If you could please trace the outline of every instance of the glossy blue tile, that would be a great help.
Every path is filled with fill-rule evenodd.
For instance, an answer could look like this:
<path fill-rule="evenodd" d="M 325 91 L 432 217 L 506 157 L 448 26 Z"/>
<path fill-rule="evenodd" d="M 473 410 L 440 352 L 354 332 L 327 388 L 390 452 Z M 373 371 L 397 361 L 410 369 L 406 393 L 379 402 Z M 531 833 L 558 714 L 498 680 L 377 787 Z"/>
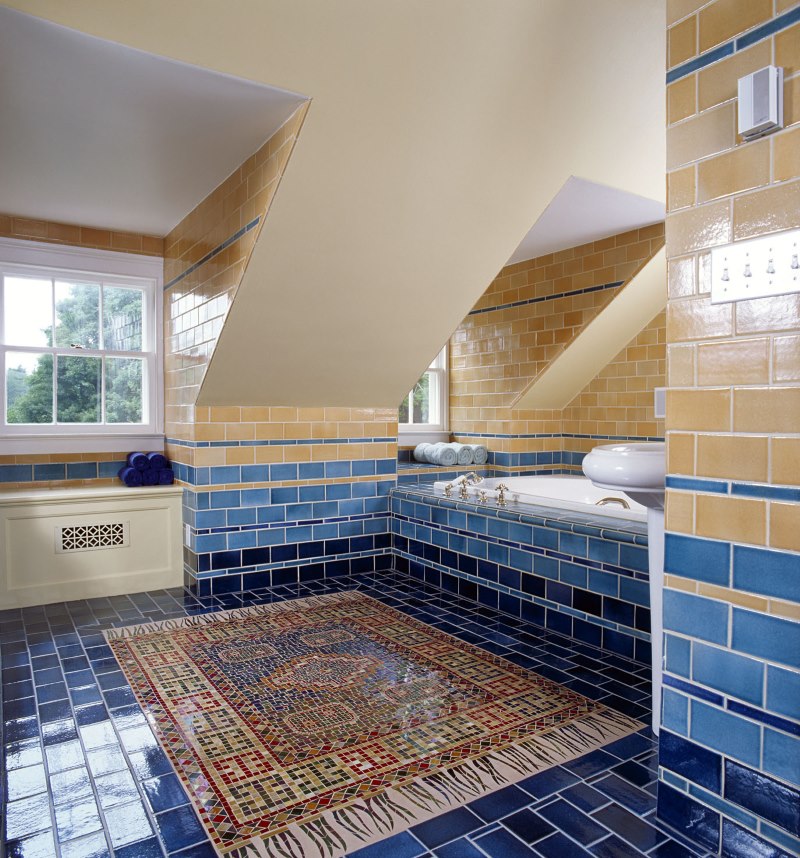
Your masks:
<path fill-rule="evenodd" d="M 642 854 L 638 849 L 626 843 L 616 836 L 612 835 L 591 847 L 591 853 L 598 858 L 639 858 Z"/>
<path fill-rule="evenodd" d="M 720 844 L 720 814 L 708 808 L 663 782 L 659 786 L 658 818 L 693 841 L 702 845 L 714 852 L 718 851 Z"/>
<path fill-rule="evenodd" d="M 659 763 L 666 768 L 718 794 L 722 791 L 722 757 L 702 746 L 662 729 L 659 738 Z"/>
<path fill-rule="evenodd" d="M 464 835 L 481 827 L 482 823 L 478 817 L 467 809 L 462 807 L 445 813 L 426 822 L 417 825 L 409 829 L 414 836 L 429 848 L 434 848 Z"/>
<path fill-rule="evenodd" d="M 723 649 L 696 642 L 693 647 L 692 680 L 735 697 L 757 704 L 762 702 L 764 671 L 763 663 Z"/>
<path fill-rule="evenodd" d="M 435 849 L 433 854 L 438 858 L 484 858 L 484 853 L 480 852 L 470 841 L 465 838 L 458 839 Z M 385 858 L 386 853 L 382 853 L 382 858 Z"/>
<path fill-rule="evenodd" d="M 593 787 L 603 792 L 612 800 L 639 816 L 643 816 L 655 808 L 655 798 L 648 793 L 638 788 L 615 774 L 611 774 L 601 779 L 593 781 Z"/>
<path fill-rule="evenodd" d="M 772 711 L 796 720 L 800 721 L 800 673 L 783 669 L 772 665 L 767 665 L 767 708 Z"/>
<path fill-rule="evenodd" d="M 535 858 L 535 853 L 524 843 L 516 838 L 509 832 L 501 828 L 475 839 L 475 843 L 491 858 Z"/>
<path fill-rule="evenodd" d="M 665 555 L 664 566 L 665 572 L 669 572 L 693 579 L 726 586 L 730 583 L 730 543 L 668 533 L 665 536 Z"/>
<path fill-rule="evenodd" d="M 724 798 L 735 803 L 772 822 L 795 836 L 800 836 L 800 791 L 752 769 L 741 765 L 731 760 L 725 760 L 725 783 Z"/>
<path fill-rule="evenodd" d="M 161 858 L 165 854 L 162 850 L 161 846 L 157 838 L 153 837 L 128 846 L 127 845 L 114 850 L 114 858 Z"/>
<path fill-rule="evenodd" d="M 188 805 L 164 812 L 156 817 L 156 823 L 160 836 L 170 852 L 207 840 L 206 836 L 191 806 Z"/>
<path fill-rule="evenodd" d="M 679 591 L 667 589 L 663 592 L 664 610 L 664 628 L 704 640 L 720 644 L 726 644 L 728 636 L 728 604 Z"/>
<path fill-rule="evenodd" d="M 738 589 L 793 601 L 800 601 L 800 554 L 746 546 L 736 545 L 733 550 L 733 585 Z"/>
<path fill-rule="evenodd" d="M 723 818 L 722 825 L 722 845 L 721 854 L 722 858 L 793 858 L 790 854 L 730 821 Z"/>
<path fill-rule="evenodd" d="M 535 851 L 545 858 L 585 858 L 592 854 L 559 832 L 556 833 L 535 844 Z"/>
<path fill-rule="evenodd" d="M 691 738 L 700 744 L 736 758 L 751 765 L 758 765 L 761 747 L 761 731 L 758 725 L 700 701 L 695 700 L 691 701 Z"/>
<path fill-rule="evenodd" d="M 800 623 L 741 609 L 734 608 L 732 626 L 732 649 L 759 657 L 800 669 Z"/>
<path fill-rule="evenodd" d="M 530 803 L 530 796 L 526 793 L 514 786 L 510 786 L 492 792 L 485 796 L 469 803 L 468 808 L 485 822 L 491 822 L 509 814 Z"/>
<path fill-rule="evenodd" d="M 598 840 L 607 834 L 606 830 L 591 817 L 583 813 L 561 798 L 551 803 L 536 809 L 537 813 L 571 838 L 585 846 Z"/>
<path fill-rule="evenodd" d="M 800 738 L 795 737 L 769 728 L 764 728 L 763 767 L 765 771 L 786 780 L 795 786 L 800 786 Z M 757 760 L 754 764 L 748 760 L 752 765 L 757 765 Z"/>
<path fill-rule="evenodd" d="M 384 858 L 389 855 L 398 858 L 415 858 L 427 851 L 418 841 L 407 832 L 401 832 L 377 843 L 365 847 L 349 854 L 349 858 Z"/>

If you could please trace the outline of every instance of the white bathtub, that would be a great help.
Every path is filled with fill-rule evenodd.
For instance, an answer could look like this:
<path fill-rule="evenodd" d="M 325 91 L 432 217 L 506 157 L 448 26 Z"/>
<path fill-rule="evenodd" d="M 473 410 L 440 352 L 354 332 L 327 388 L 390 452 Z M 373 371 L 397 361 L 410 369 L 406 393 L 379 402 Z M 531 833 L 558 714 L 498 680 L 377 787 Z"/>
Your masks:
<path fill-rule="evenodd" d="M 596 487 L 584 476 L 557 475 L 553 476 L 529 476 L 485 479 L 476 485 L 470 485 L 468 489 L 470 502 L 477 502 L 482 491 L 486 493 L 487 505 L 496 506 L 497 493 L 496 486 L 502 483 L 508 487 L 505 497 L 507 502 L 517 504 L 528 504 L 581 512 L 588 514 L 600 514 L 610 517 L 635 521 L 646 521 L 647 512 L 645 507 L 627 498 L 623 493 Z M 434 493 L 444 496 L 447 482 L 441 481 L 434 484 Z M 460 484 L 453 484 L 451 498 L 457 501 L 460 497 Z M 603 499 L 613 499 L 617 502 L 597 505 Z M 622 502 L 629 506 L 627 510 Z"/>

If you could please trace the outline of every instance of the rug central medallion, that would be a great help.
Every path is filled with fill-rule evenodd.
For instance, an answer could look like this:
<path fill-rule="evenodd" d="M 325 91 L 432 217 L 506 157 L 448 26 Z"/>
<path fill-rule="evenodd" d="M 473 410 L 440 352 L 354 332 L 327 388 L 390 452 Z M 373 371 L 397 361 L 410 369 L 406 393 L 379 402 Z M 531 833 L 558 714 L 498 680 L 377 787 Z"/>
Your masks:
<path fill-rule="evenodd" d="M 107 632 L 107 638 L 220 854 L 228 856 L 308 855 L 338 856 L 476 796 L 576 756 L 642 726 L 556 684 L 417 621 L 358 592 L 346 592 Z"/>

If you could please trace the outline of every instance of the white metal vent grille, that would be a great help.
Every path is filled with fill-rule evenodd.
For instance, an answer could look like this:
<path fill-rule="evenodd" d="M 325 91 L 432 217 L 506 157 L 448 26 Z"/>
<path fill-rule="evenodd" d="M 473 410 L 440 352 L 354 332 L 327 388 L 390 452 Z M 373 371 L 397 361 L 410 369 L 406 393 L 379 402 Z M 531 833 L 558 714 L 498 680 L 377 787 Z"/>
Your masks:
<path fill-rule="evenodd" d="M 111 523 L 63 526 L 56 528 L 56 552 L 60 553 L 114 548 L 126 546 L 128 542 L 128 522 L 113 522 Z"/>

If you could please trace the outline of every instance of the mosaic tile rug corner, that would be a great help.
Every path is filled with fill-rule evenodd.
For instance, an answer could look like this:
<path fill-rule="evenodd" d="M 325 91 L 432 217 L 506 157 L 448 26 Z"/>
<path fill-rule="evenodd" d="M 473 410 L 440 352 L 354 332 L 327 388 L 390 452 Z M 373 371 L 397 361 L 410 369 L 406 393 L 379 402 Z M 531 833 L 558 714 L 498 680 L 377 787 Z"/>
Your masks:
<path fill-rule="evenodd" d="M 642 724 L 524 669 L 426 625 L 355 590 L 109 631 L 105 635 L 220 854 L 230 858 L 258 856 L 340 856 L 545 768 L 562 763 L 639 729 Z"/>

